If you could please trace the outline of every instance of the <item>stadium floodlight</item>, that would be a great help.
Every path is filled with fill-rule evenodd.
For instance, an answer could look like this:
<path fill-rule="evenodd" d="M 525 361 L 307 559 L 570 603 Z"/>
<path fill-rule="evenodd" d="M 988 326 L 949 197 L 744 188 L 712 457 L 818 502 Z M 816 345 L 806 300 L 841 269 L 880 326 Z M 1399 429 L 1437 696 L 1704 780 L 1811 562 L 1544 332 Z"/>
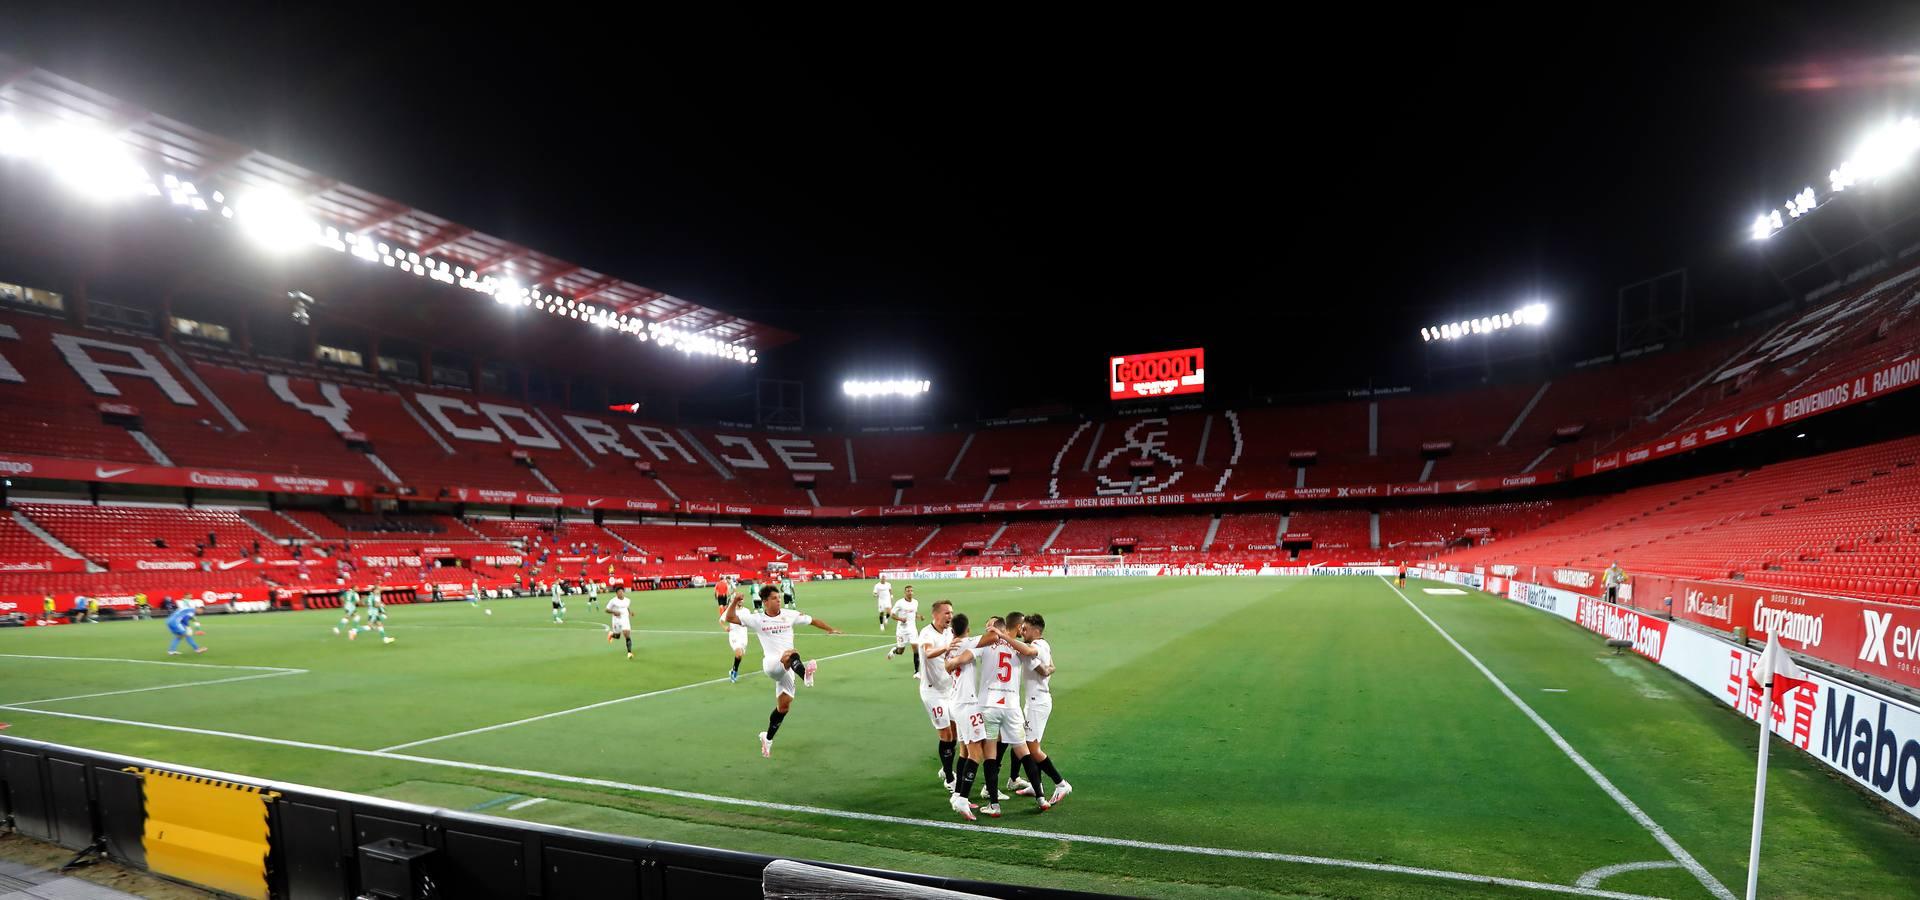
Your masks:
<path fill-rule="evenodd" d="M 1912 117 L 1904 117 L 1875 128 L 1856 144 L 1852 154 L 1828 172 L 1829 201 L 1833 195 L 1897 176 L 1903 172 L 1920 152 L 1920 121 Z M 1765 240 L 1783 228 L 1787 219 L 1801 219 L 1823 203 L 1812 187 L 1807 187 L 1778 208 L 1757 215 L 1748 229 L 1752 240 Z"/>
<path fill-rule="evenodd" d="M 284 253 L 312 245 L 319 240 L 321 232 L 301 204 L 283 191 L 276 188 L 255 189 L 241 197 L 235 205 L 238 223 L 247 236 L 269 252 Z"/>
<path fill-rule="evenodd" d="M 930 381 L 893 379 L 878 381 L 850 380 L 843 381 L 843 393 L 849 396 L 859 398 L 893 396 L 910 398 L 930 392 Z"/>
<path fill-rule="evenodd" d="M 143 192 L 158 194 L 158 185 L 152 183 L 146 171 L 133 161 L 125 144 L 116 138 L 87 128 L 63 124 L 46 132 L 39 142 L 39 154 L 59 182 L 91 201 L 104 202 L 127 198 Z"/>
<path fill-rule="evenodd" d="M 1543 303 L 1533 303 L 1508 312 L 1467 319 L 1451 323 L 1420 328 L 1421 339 L 1427 342 L 1456 340 L 1469 335 L 1488 334 L 1523 326 L 1542 326 L 1549 316 L 1549 307 Z"/>
<path fill-rule="evenodd" d="M 15 118 L 8 116 L 0 116 L 0 156 L 15 157 L 25 157 L 32 153 L 31 137 L 26 127 Z"/>
<path fill-rule="evenodd" d="M 1815 208 L 1817 201 L 1816 195 L 1811 187 L 1807 187 L 1787 203 L 1786 208 L 1791 218 L 1798 218 L 1808 214 Z"/>
<path fill-rule="evenodd" d="M 1854 153 L 1844 166 L 1849 164 L 1853 167 L 1856 179 L 1876 180 L 1900 172 L 1920 149 L 1920 121 L 1907 117 L 1874 130 L 1857 146 Z"/>
<path fill-rule="evenodd" d="M 503 304 L 517 302 L 524 296 L 524 290 L 513 279 L 504 279 L 495 283 L 494 288 L 495 301 Z"/>

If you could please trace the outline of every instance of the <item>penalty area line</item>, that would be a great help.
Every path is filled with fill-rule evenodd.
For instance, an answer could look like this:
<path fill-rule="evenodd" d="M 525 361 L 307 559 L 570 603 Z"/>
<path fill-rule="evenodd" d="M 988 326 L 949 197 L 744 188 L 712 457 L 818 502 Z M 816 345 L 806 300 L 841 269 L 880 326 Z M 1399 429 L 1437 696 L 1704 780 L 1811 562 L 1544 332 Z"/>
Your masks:
<path fill-rule="evenodd" d="M 731 682 L 727 676 L 598 702 L 577 707 L 543 714 L 381 748 L 378 752 L 385 753 L 503 729 L 648 698 L 670 694 L 698 687 Z M 889 643 L 819 658 L 816 663 L 893 646 Z"/>
<path fill-rule="evenodd" d="M 1649 896 L 1584 887 L 1411 866 L 1317 856 L 1154 842 L 1131 839 L 915 818 L 755 800 L 533 770 L 375 750 L 369 750 L 197 728 L 14 706 L 0 706 L 1 710 L 240 740 L 303 749 L 543 780 L 708 803 L 892 825 L 961 832 L 973 832 L 1058 842 L 1062 841 L 1203 856 L 1247 859 L 1348 869 L 1616 900 L 1657 900 Z"/>
<path fill-rule="evenodd" d="M 34 700 L 13 701 L 12 705 L 19 706 L 62 702 L 202 686 L 207 686 L 281 677 L 292 675 L 307 674 L 307 670 L 290 670 L 255 674 L 219 679 L 162 685 Z"/>

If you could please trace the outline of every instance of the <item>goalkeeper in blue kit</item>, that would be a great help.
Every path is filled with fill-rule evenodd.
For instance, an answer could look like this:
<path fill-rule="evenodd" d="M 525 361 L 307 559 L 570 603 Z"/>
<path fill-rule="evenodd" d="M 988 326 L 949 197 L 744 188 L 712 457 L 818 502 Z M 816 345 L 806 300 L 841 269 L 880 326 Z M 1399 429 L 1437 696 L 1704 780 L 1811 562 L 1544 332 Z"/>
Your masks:
<path fill-rule="evenodd" d="M 196 643 L 193 636 L 205 634 L 196 628 L 197 608 L 184 604 L 168 616 L 166 624 L 173 637 L 168 650 L 168 655 L 178 655 L 178 647 L 183 638 L 196 653 L 204 653 L 206 648 L 202 647 Z"/>

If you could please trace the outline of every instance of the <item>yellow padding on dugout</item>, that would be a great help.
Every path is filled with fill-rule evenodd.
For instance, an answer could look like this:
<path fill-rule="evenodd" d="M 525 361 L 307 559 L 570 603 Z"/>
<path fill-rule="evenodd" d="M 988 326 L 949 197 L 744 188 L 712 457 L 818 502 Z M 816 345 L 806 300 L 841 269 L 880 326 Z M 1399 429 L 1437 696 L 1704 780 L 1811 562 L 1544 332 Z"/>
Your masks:
<path fill-rule="evenodd" d="M 128 768 L 143 776 L 146 817 L 144 840 L 148 868 L 157 873 L 238 896 L 263 899 L 268 896 L 267 861 L 269 850 L 268 803 L 279 795 L 247 785 L 147 768 Z"/>

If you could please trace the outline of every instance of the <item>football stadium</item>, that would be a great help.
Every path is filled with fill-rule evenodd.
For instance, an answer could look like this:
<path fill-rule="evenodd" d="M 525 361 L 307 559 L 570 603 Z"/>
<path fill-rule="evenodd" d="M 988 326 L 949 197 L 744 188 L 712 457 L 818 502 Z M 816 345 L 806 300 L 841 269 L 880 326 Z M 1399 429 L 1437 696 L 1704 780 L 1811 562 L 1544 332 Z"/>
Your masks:
<path fill-rule="evenodd" d="M 0 65 L 0 900 L 80 898 L 1427 897 L 1920 898 L 1920 389 L 1920 65 L 1907 53 L 1702 55 L 1675 97 L 1729 93 L 1704 121 L 1637 106 L 1626 121 L 1667 131 L 1617 177 L 1651 180 L 1598 228 L 1551 225 L 1521 197 L 1449 199 L 1461 218 L 1412 236 L 1337 238 L 1348 250 L 1237 244 L 1250 219 L 1169 225 L 1186 192 L 1253 188 L 1258 154 L 1210 150 L 1115 180 L 1007 183 L 1032 206 L 931 202 L 936 181 L 990 176 L 947 169 L 977 144 L 884 162 L 922 138 L 923 112 L 880 100 L 842 120 L 839 59 L 759 74 L 735 116 L 688 117 L 716 96 L 636 86 L 617 103 L 521 72 L 447 63 L 403 28 L 323 65 L 330 27 L 282 10 L 224 48 L 183 39 L 202 23 L 86 23 L 86 41 L 21 40 Z M 925 88 L 941 119 L 1032 130 L 1017 168 L 1066 157 L 1066 131 L 1137 142 L 1094 119 L 1040 123 L 1039 105 L 980 110 Z M 1645 174 L 1707 132 L 1759 154 L 1737 181 Z M 416 73 L 377 113 L 336 102 L 387 76 L 386 55 Z M 920 245 L 994 223 L 973 269 Z M 1731 109 L 1828 130 L 1774 146 Z M 1134 106 L 1160 134 L 1214 99 Z M 746 166 L 738 135 L 777 126 L 792 142 Z M 827 195 L 858 197 L 871 217 L 792 205 Z M 1513 111 L 1543 142 L 1589 136 Z M 698 80 L 665 49 L 659 86 Z M 1260 216 L 1314 216 L 1315 192 Z M 1523 279 L 1494 274 L 1494 258 L 1533 258 Z M 571 182 L 630 152 L 631 173 Z M 883 151 L 808 174 L 857 143 Z M 331 90 L 288 73 L 338 65 Z M 1167 215 L 1147 237 L 1120 210 Z"/>

